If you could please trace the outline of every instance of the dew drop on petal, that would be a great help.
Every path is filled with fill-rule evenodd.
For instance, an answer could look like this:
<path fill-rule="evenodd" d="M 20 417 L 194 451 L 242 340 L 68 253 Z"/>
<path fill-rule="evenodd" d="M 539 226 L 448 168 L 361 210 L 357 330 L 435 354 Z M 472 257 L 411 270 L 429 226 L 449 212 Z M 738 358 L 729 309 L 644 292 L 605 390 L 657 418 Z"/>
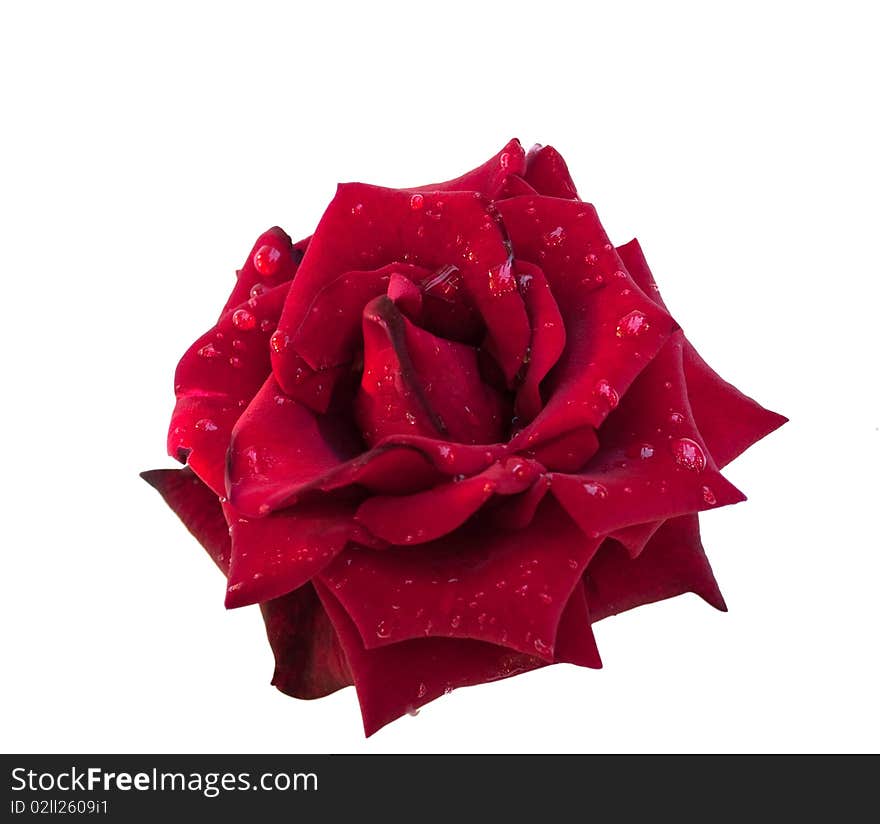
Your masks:
<path fill-rule="evenodd" d="M 557 226 L 552 230 L 544 234 L 542 238 L 544 245 L 551 247 L 558 247 L 565 239 L 566 234 L 564 228 L 561 226 Z"/>
<path fill-rule="evenodd" d="M 648 330 L 649 326 L 646 315 L 642 312 L 638 310 L 633 310 L 621 318 L 618 323 L 616 330 L 617 337 L 636 337 Z"/>
<path fill-rule="evenodd" d="M 198 350 L 198 356 L 208 359 L 213 359 L 221 356 L 222 354 L 214 345 L 213 343 L 209 343 Z"/>
<path fill-rule="evenodd" d="M 254 329 L 257 321 L 254 315 L 246 309 L 238 309 L 233 313 L 232 320 L 233 326 L 238 329 L 244 331 L 248 331 Z"/>
<path fill-rule="evenodd" d="M 633 444 L 627 449 L 625 453 L 627 457 L 644 460 L 654 457 L 655 449 L 652 444 L 642 442 Z"/>
<path fill-rule="evenodd" d="M 704 502 L 710 506 L 714 506 L 717 502 L 717 499 L 713 491 L 707 486 L 703 486 L 701 491 Z"/>
<path fill-rule="evenodd" d="M 669 420 L 671 424 L 675 425 L 679 425 L 684 422 L 684 416 L 680 413 L 676 412 L 672 412 L 669 416 Z"/>
<path fill-rule="evenodd" d="M 507 152 L 502 152 L 499 158 L 499 163 L 502 169 L 507 169 L 510 164 L 510 154 Z"/>
<path fill-rule="evenodd" d="M 270 339 L 270 345 L 273 351 L 277 354 L 282 352 L 287 346 L 289 342 L 289 337 L 280 330 L 276 330 L 272 335 Z"/>
<path fill-rule="evenodd" d="M 377 637 L 382 638 L 388 638 L 390 635 L 390 631 L 385 621 L 379 621 L 376 628 L 376 633 Z"/>
<path fill-rule="evenodd" d="M 536 639 L 534 642 L 534 647 L 539 654 L 544 655 L 549 655 L 551 651 L 551 647 L 544 642 L 540 639 Z"/>
<path fill-rule="evenodd" d="M 424 698 L 427 694 L 427 687 L 424 683 L 420 683 L 418 687 L 417 694 L 417 698 Z"/>
<path fill-rule="evenodd" d="M 353 216 L 359 216 L 363 211 L 364 207 L 362 203 L 357 203 L 351 207 L 351 212 Z"/>
<path fill-rule="evenodd" d="M 260 324 L 260 328 L 263 332 L 267 332 L 273 329 L 274 323 L 268 319 L 263 319 Z"/>
<path fill-rule="evenodd" d="M 412 210 L 416 211 L 422 209 L 424 205 L 424 197 L 420 194 L 413 194 L 410 199 L 409 205 Z"/>
<path fill-rule="evenodd" d="M 695 441 L 689 438 L 679 438 L 671 441 L 670 446 L 674 458 L 677 464 L 688 470 L 699 472 L 705 468 L 706 464 L 706 456 L 702 447 Z"/>
<path fill-rule="evenodd" d="M 589 495 L 598 499 L 603 499 L 607 497 L 608 491 L 604 485 L 598 482 L 589 481 L 582 484 L 584 489 Z"/>
<path fill-rule="evenodd" d="M 199 419 L 195 424 L 195 429 L 199 431 L 211 432 L 215 431 L 219 428 L 214 421 L 208 418 Z"/>
<path fill-rule="evenodd" d="M 619 396 L 617 392 L 606 379 L 601 379 L 595 384 L 594 391 L 595 395 L 603 399 L 610 408 L 613 409 L 619 404 Z"/>
<path fill-rule="evenodd" d="M 264 244 L 257 249 L 253 256 L 253 263 L 255 268 L 259 274 L 265 277 L 272 277 L 277 273 L 280 266 L 281 256 L 281 252 L 277 249 L 270 245 Z"/>
<path fill-rule="evenodd" d="M 228 361 L 231 367 L 236 368 L 240 368 L 242 364 L 241 359 L 236 356 L 231 356 Z"/>
<path fill-rule="evenodd" d="M 254 301 L 267 291 L 266 286 L 261 283 L 255 283 L 251 288 L 249 294 L 251 300 Z"/>

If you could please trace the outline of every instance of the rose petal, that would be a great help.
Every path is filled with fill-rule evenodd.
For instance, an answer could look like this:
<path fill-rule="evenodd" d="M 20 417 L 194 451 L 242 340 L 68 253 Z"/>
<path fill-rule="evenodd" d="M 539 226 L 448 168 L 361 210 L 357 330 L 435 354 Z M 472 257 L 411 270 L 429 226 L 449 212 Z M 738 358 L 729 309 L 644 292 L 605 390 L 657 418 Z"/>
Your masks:
<path fill-rule="evenodd" d="M 270 373 L 269 338 L 280 315 L 289 284 L 283 284 L 244 302 L 224 314 L 213 329 L 201 336 L 186 352 L 178 365 L 175 376 L 176 405 L 169 429 L 167 445 L 169 455 L 186 462 L 218 495 L 224 495 L 224 475 L 225 455 L 232 429 L 240 414 Z"/>
<path fill-rule="evenodd" d="M 308 584 L 282 597 L 260 604 L 268 638 L 275 658 L 275 669 L 271 683 L 283 693 L 302 699 L 320 698 L 354 683 L 343 651 L 335 631 L 312 586 Z"/>
<path fill-rule="evenodd" d="M 221 317 L 229 311 L 241 305 L 251 297 L 253 290 L 261 291 L 271 289 L 292 280 L 311 238 L 303 239 L 294 244 L 284 230 L 276 226 L 263 233 L 257 240 L 241 269 L 237 273 L 237 281 L 221 313 Z M 272 271 L 271 275 L 261 273 L 255 265 L 255 258 L 260 253 L 260 260 L 271 260 L 266 271 Z"/>
<path fill-rule="evenodd" d="M 315 588 L 338 635 L 354 680 L 361 709 L 365 733 L 368 737 L 393 720 L 457 688 L 501 679 L 542 666 L 543 662 L 535 656 L 521 654 L 506 648 L 473 640 L 454 638 L 423 638 L 366 650 L 357 629 L 344 609 L 329 588 L 317 582 Z"/>
<path fill-rule="evenodd" d="M 227 487 L 229 501 L 236 510 L 248 517 L 263 516 L 287 500 L 294 490 L 333 470 L 357 454 L 360 448 L 356 441 L 356 435 L 338 417 L 318 416 L 307 407 L 285 396 L 271 375 L 239 420 L 233 431 L 227 459 Z"/>
<path fill-rule="evenodd" d="M 191 468 L 186 467 L 182 469 L 160 469 L 141 472 L 140 476 L 160 493 L 165 502 L 178 516 L 187 528 L 205 549 L 218 567 L 226 575 L 229 567 L 231 542 L 218 498 L 210 488 L 201 481 Z"/>
<path fill-rule="evenodd" d="M 744 500 L 744 496 L 720 474 L 691 415 L 682 365 L 683 336 L 677 331 L 633 384 L 600 431 L 601 448 L 583 471 L 576 475 L 552 474 L 552 492 L 588 534 L 604 535 L 619 529 Z"/>
<path fill-rule="evenodd" d="M 425 636 L 442 636 L 477 639 L 553 660 L 553 645 L 563 608 L 599 542 L 586 538 L 552 499 L 547 498 L 529 526 L 523 530 L 499 531 L 488 521 L 475 520 L 435 542 L 377 552 L 349 548 L 339 555 L 318 577 L 338 598 L 357 626 L 367 649 Z"/>
<path fill-rule="evenodd" d="M 670 519 L 661 526 L 637 559 L 630 558 L 622 547 L 611 541 L 605 541 L 589 565 L 583 579 L 593 621 L 646 604 L 677 596 L 686 592 L 694 592 L 718 610 L 727 610 L 700 541 L 698 517 L 694 514 Z"/>
<path fill-rule="evenodd" d="M 697 425 L 718 466 L 722 468 L 753 444 L 787 422 L 787 418 L 766 409 L 720 377 L 699 355 L 690 343 L 686 341 L 683 354 L 689 401 Z M 633 278 L 648 296 L 653 298 L 658 305 L 665 306 L 638 241 L 634 240 L 617 249 Z"/>
<path fill-rule="evenodd" d="M 353 520 L 356 505 L 347 501 L 323 500 L 278 511 L 266 517 L 253 519 L 241 517 L 231 506 L 224 506 L 224 512 L 231 532 L 232 546 L 226 601 L 226 608 L 236 608 L 280 597 L 305 584 L 325 567 L 351 541 L 363 535 Z"/>
<path fill-rule="evenodd" d="M 291 344 L 314 371 L 350 364 L 361 344 L 361 325 L 364 307 L 373 299 L 387 292 L 393 275 L 402 275 L 405 281 L 421 281 L 430 274 L 427 270 L 406 264 L 391 264 L 372 271 L 350 271 L 338 277 L 319 292 L 294 337 Z"/>
<path fill-rule="evenodd" d="M 562 156 L 551 146 L 543 146 L 537 144 L 528 151 L 526 162 L 525 180 L 541 195 L 578 200 L 578 195 L 567 166 Z"/>
<path fill-rule="evenodd" d="M 411 192 L 357 184 L 342 184 L 319 224 L 290 292 L 278 328 L 279 340 L 292 340 L 321 289 L 345 271 L 373 269 L 395 261 L 404 261 L 435 271 L 452 265 L 460 271 L 462 287 L 485 321 L 489 336 L 507 373 L 514 375 L 528 345 L 528 322 L 525 309 L 510 270 L 509 252 L 502 229 L 488 210 L 488 205 L 468 192 L 425 193 L 414 210 Z M 298 364 L 294 346 L 277 346 L 272 353 L 273 370 L 280 385 L 293 395 Z"/>
<path fill-rule="evenodd" d="M 513 447 L 534 445 L 569 430 L 587 425 L 598 427 L 644 367 L 659 350 L 675 326 L 671 318 L 638 288 L 626 271 L 589 204 L 546 197 L 522 197 L 499 202 L 498 207 L 512 239 L 517 256 L 542 267 L 566 326 L 566 349 L 545 383 L 548 402 L 537 418 L 514 439 Z M 640 317 L 641 323 L 621 326 L 627 318 Z"/>
<path fill-rule="evenodd" d="M 478 192 L 490 199 L 495 199 L 509 177 L 521 175 L 525 169 L 525 153 L 519 141 L 515 138 L 508 142 L 504 148 L 483 164 L 457 178 L 448 181 L 410 188 L 406 191 L 457 191 Z"/>
<path fill-rule="evenodd" d="M 572 430 L 560 436 L 545 442 L 533 450 L 522 450 L 524 454 L 534 459 L 548 469 L 563 472 L 576 472 L 582 469 L 598 450 L 599 444 L 596 430 L 588 426 Z"/>
<path fill-rule="evenodd" d="M 283 597 L 261 604 L 261 610 L 275 659 L 275 670 L 272 682 L 282 692 L 300 698 L 317 698 L 353 683 L 335 633 L 311 586 L 307 585 Z M 216 495 L 188 468 L 177 470 L 151 470 L 140 475 L 160 492 L 166 502 L 203 546 L 224 574 L 228 571 L 231 548 L 231 540 L 225 519 Z"/>
<path fill-rule="evenodd" d="M 631 557 L 635 558 L 642 552 L 650 539 L 662 525 L 664 521 L 654 521 L 646 523 L 636 524 L 610 532 L 609 537 L 621 544 Z"/>
<path fill-rule="evenodd" d="M 591 625 L 592 621 L 587 602 L 582 581 L 575 586 L 560 620 L 555 645 L 555 663 L 570 663 L 580 666 L 592 668 L 601 668 L 602 664 Z"/>
<path fill-rule="evenodd" d="M 486 520 L 496 528 L 510 530 L 524 529 L 531 524 L 539 507 L 550 487 L 550 483 L 546 475 L 542 475 L 525 491 L 498 500 L 496 504 L 485 512 Z"/>
<path fill-rule="evenodd" d="M 365 310 L 363 324 L 364 354 L 364 373 L 355 405 L 356 416 L 363 436 L 371 446 L 383 438 L 404 432 L 430 437 L 443 436 L 462 443 L 491 443 L 500 439 L 504 417 L 500 397 L 481 381 L 475 349 L 466 345 L 437 338 L 409 322 L 386 296 L 372 301 Z"/>
<path fill-rule="evenodd" d="M 520 292 L 523 297 L 531 330 L 528 363 L 523 380 L 516 393 L 515 410 L 521 426 L 528 423 L 538 415 L 543 405 L 540 393 L 540 384 L 565 350 L 566 335 L 563 321 L 555 299 L 542 270 L 538 267 L 523 261 L 515 261 L 514 266 Z"/>
<path fill-rule="evenodd" d="M 410 545 L 430 542 L 444 536 L 460 526 L 495 494 L 510 495 L 521 493 L 534 483 L 537 471 L 527 463 L 513 459 L 503 465 L 499 463 L 472 477 L 449 483 L 440 484 L 428 490 L 409 495 L 370 497 L 359 506 L 356 517 L 373 535 L 393 545 Z"/>

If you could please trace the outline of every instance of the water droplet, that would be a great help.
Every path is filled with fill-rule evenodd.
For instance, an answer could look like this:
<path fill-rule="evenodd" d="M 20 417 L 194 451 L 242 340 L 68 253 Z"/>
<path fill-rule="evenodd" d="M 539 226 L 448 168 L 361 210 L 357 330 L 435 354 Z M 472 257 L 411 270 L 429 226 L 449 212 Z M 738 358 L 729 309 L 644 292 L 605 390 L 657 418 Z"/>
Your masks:
<path fill-rule="evenodd" d="M 418 715 L 419 713 L 419 709 L 415 707 L 411 706 L 408 706 L 406 710 L 407 714 L 414 717 Z"/>
<path fill-rule="evenodd" d="M 557 226 L 552 230 L 544 234 L 542 238 L 544 245 L 551 247 L 558 247 L 565 239 L 566 234 L 563 226 Z"/>
<path fill-rule="evenodd" d="M 274 328 L 274 322 L 268 319 L 263 319 L 260 324 L 260 329 L 264 332 L 268 332 Z"/>
<path fill-rule="evenodd" d="M 516 283 L 512 273 L 512 269 L 510 259 L 497 267 L 489 270 L 489 290 L 493 295 L 498 296 L 506 294 L 516 289 Z"/>
<path fill-rule="evenodd" d="M 270 339 L 270 345 L 273 351 L 277 354 L 281 353 L 287 346 L 289 342 L 289 336 L 280 330 L 276 330 L 272 335 Z"/>
<path fill-rule="evenodd" d="M 258 514 L 262 516 L 268 515 L 272 508 L 267 504 L 261 504 L 258 508 Z"/>
<path fill-rule="evenodd" d="M 450 622 L 452 629 L 456 629 L 460 626 L 461 622 L 461 615 L 454 615 Z"/>
<path fill-rule="evenodd" d="M 246 351 L 247 346 L 243 340 L 237 338 L 232 340 L 232 346 L 233 350 L 240 352 Z"/>
<path fill-rule="evenodd" d="M 236 356 L 231 356 L 228 361 L 231 367 L 236 368 L 240 368 L 242 363 L 240 358 Z"/>
<path fill-rule="evenodd" d="M 588 265 L 592 266 L 596 264 L 599 259 L 597 255 L 593 253 L 588 253 L 584 258 L 584 262 Z"/>
<path fill-rule="evenodd" d="M 595 395 L 603 399 L 610 408 L 613 409 L 619 404 L 619 396 L 617 392 L 606 379 L 601 379 L 595 384 L 594 391 Z"/>
<path fill-rule="evenodd" d="M 257 322 L 255 317 L 252 313 L 245 309 L 238 309 L 233 313 L 232 320 L 233 326 L 242 331 L 248 331 L 254 329 Z"/>
<path fill-rule="evenodd" d="M 626 450 L 627 457 L 645 460 L 654 457 L 655 449 L 653 445 L 648 443 L 635 443 Z"/>
<path fill-rule="evenodd" d="M 386 638 L 390 637 L 390 631 L 387 626 L 385 621 L 379 621 L 377 625 L 376 630 L 377 637 L 382 638 Z"/>
<path fill-rule="evenodd" d="M 207 359 L 213 359 L 222 356 L 222 353 L 215 347 L 213 343 L 209 343 L 198 350 L 198 355 Z"/>
<path fill-rule="evenodd" d="M 551 654 L 552 648 L 540 639 L 536 639 L 534 642 L 534 647 L 538 653 L 545 656 Z"/>
<path fill-rule="evenodd" d="M 548 605 L 552 604 L 553 600 L 552 596 L 545 592 L 539 593 L 539 598 L 543 603 Z"/>
<path fill-rule="evenodd" d="M 579 566 L 579 562 L 575 559 L 568 559 L 568 564 L 571 569 L 577 569 Z"/>
<path fill-rule="evenodd" d="M 416 418 L 411 412 L 406 412 L 405 417 L 407 421 L 410 425 L 415 426 L 416 424 Z"/>
<path fill-rule="evenodd" d="M 417 694 L 417 698 L 424 698 L 427 694 L 427 687 L 424 683 L 420 683 L 418 687 Z"/>
<path fill-rule="evenodd" d="M 267 291 L 267 287 L 261 283 L 255 283 L 251 288 L 249 292 L 250 300 L 254 302 L 262 295 Z"/>
<path fill-rule="evenodd" d="M 266 244 L 259 247 L 253 256 L 253 263 L 255 268 L 259 274 L 265 277 L 271 277 L 275 275 L 280 267 L 281 256 L 281 252 L 272 246 Z"/>
<path fill-rule="evenodd" d="M 707 486 L 703 486 L 701 492 L 702 490 L 702 497 L 705 503 L 711 506 L 713 506 L 717 503 L 717 499 L 713 491 Z"/>
<path fill-rule="evenodd" d="M 590 495 L 598 499 L 605 499 L 608 495 L 608 490 L 604 485 L 598 482 L 590 481 L 583 483 L 584 490 Z"/>
<path fill-rule="evenodd" d="M 199 431 L 211 432 L 215 431 L 219 428 L 214 421 L 207 418 L 199 419 L 195 424 L 195 429 Z"/>
<path fill-rule="evenodd" d="M 684 416 L 680 413 L 676 412 L 672 412 L 669 416 L 669 420 L 671 424 L 675 425 L 679 425 L 684 422 Z"/>
<path fill-rule="evenodd" d="M 670 381 L 665 381 L 664 384 L 664 388 L 667 390 L 671 390 L 673 387 L 673 383 Z"/>
<path fill-rule="evenodd" d="M 679 438 L 671 441 L 670 445 L 675 461 L 684 468 L 693 471 L 700 472 L 706 467 L 706 456 L 702 447 L 695 441 L 689 438 Z"/>
<path fill-rule="evenodd" d="M 499 157 L 499 164 L 502 169 L 507 169 L 510 164 L 510 154 L 507 152 L 502 152 Z"/>
<path fill-rule="evenodd" d="M 640 335 L 649 329 L 649 325 L 646 315 L 642 312 L 638 310 L 633 310 L 621 318 L 618 323 L 616 331 L 617 337 L 635 337 Z"/>
<path fill-rule="evenodd" d="M 357 203 L 351 207 L 351 212 L 353 216 L 359 216 L 363 211 L 364 207 L 362 203 Z"/>
<path fill-rule="evenodd" d="M 416 211 L 422 209 L 424 205 L 424 197 L 420 194 L 413 194 L 410 199 L 409 205 L 412 210 Z"/>

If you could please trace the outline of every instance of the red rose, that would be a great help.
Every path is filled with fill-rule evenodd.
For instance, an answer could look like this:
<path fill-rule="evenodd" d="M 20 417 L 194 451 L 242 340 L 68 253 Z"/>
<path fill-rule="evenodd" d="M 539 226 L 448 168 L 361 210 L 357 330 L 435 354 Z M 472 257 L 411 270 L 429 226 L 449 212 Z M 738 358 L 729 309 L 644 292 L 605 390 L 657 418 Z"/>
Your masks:
<path fill-rule="evenodd" d="M 227 574 L 227 607 L 260 603 L 277 662 L 273 684 L 290 695 L 311 699 L 355 683 L 367 734 L 455 687 L 489 681 L 559 661 L 599 668 L 591 622 L 632 607 L 692 591 L 721 610 L 725 607 L 700 543 L 697 512 L 744 499 L 718 470 L 784 421 L 725 383 L 701 359 L 667 311 L 636 241 L 615 249 L 590 206 L 579 199 L 562 157 L 550 146 L 525 152 L 514 140 L 489 162 L 455 180 L 402 191 L 354 183 L 340 186 L 312 238 L 295 243 L 277 227 L 259 237 L 214 328 L 196 341 L 178 365 L 168 451 L 188 468 L 144 473 Z"/>

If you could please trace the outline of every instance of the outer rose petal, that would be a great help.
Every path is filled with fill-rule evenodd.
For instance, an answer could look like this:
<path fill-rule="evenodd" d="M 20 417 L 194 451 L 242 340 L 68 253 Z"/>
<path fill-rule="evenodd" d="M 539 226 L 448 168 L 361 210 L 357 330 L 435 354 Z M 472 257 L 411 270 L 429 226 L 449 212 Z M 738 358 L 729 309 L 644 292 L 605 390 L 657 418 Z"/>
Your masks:
<path fill-rule="evenodd" d="M 567 339 L 565 352 L 544 384 L 549 400 L 541 413 L 513 440 L 512 447 L 531 446 L 575 428 L 600 424 L 670 335 L 675 324 L 667 313 L 646 296 L 630 278 L 589 204 L 546 197 L 521 197 L 497 203 L 518 256 L 542 267 L 564 320 Z M 637 314 L 642 319 L 632 335 L 621 323 Z"/>
<path fill-rule="evenodd" d="M 554 659 L 556 663 L 570 663 L 589 668 L 601 668 L 602 664 L 591 627 L 592 621 L 582 580 L 576 586 L 571 595 L 561 618 L 555 644 Z"/>
<path fill-rule="evenodd" d="M 318 698 L 352 683 L 339 642 L 310 584 L 284 597 L 260 604 L 268 636 L 275 658 L 275 672 L 272 682 L 279 690 L 298 698 Z M 227 524 L 216 496 L 189 468 L 178 470 L 154 470 L 142 473 L 142 477 L 159 491 L 166 502 L 203 546 L 224 574 L 228 572 L 231 544 Z"/>
<path fill-rule="evenodd" d="M 407 191 L 457 191 L 478 192 L 490 199 L 496 199 L 506 183 L 508 177 L 521 175 L 525 169 L 525 153 L 519 141 L 514 137 L 504 148 L 482 165 L 453 180 L 411 188 Z"/>
<path fill-rule="evenodd" d="M 600 431 L 601 448 L 579 475 L 551 475 L 553 493 L 574 519 L 590 534 L 603 535 L 628 527 L 744 500 L 744 496 L 720 475 L 703 441 L 690 412 L 682 364 L 683 337 L 680 332 L 674 335 L 634 383 Z M 679 448 L 692 444 L 699 462 L 688 467 Z"/>
<path fill-rule="evenodd" d="M 475 349 L 466 345 L 438 338 L 410 323 L 386 296 L 375 300 L 365 309 L 363 323 L 364 355 L 364 372 L 356 402 L 356 413 L 363 436 L 371 445 L 390 435 L 409 433 L 431 437 L 446 437 L 459 443 L 494 443 L 500 439 L 504 415 L 500 396 L 481 381 Z"/>
<path fill-rule="evenodd" d="M 290 237 L 279 227 L 273 227 L 261 235 L 257 240 L 241 269 L 237 273 L 237 281 L 223 310 L 221 316 L 248 300 L 252 295 L 252 290 L 260 291 L 273 288 L 292 280 L 311 238 L 306 238 L 293 244 Z M 262 260 L 270 259 L 271 275 L 263 274 L 255 267 L 255 259 L 259 252 Z"/>
<path fill-rule="evenodd" d="M 561 198 L 578 200 L 578 195 L 567 166 L 563 158 L 553 147 L 537 144 L 529 150 L 526 161 L 527 166 L 524 178 L 539 194 Z"/>
<path fill-rule="evenodd" d="M 278 383 L 293 396 L 301 361 L 291 343 L 319 291 L 343 272 L 376 268 L 394 261 L 405 261 L 434 270 L 452 265 L 460 271 L 462 289 L 484 319 L 491 342 L 509 376 L 515 360 L 521 362 L 527 348 L 529 331 L 525 309 L 510 270 L 509 251 L 504 234 L 485 204 L 468 192 L 424 193 L 413 209 L 413 195 L 403 190 L 384 189 L 362 184 L 343 184 L 323 216 L 292 286 L 280 322 L 271 360 Z"/>
<path fill-rule="evenodd" d="M 637 559 L 630 558 L 624 550 L 611 541 L 606 541 L 589 564 L 584 580 L 590 611 L 594 621 L 645 604 L 673 597 L 686 592 L 694 592 L 718 610 L 727 610 L 700 541 L 698 517 L 694 514 L 669 519 L 657 531 Z"/>
<path fill-rule="evenodd" d="M 168 453 L 179 460 L 186 460 L 194 471 L 219 495 L 223 495 L 225 455 L 232 429 L 240 414 L 270 373 L 269 339 L 280 314 L 290 284 L 283 284 L 235 307 L 223 315 L 214 328 L 199 338 L 182 357 L 175 374 L 177 402 L 168 432 Z"/>
<path fill-rule="evenodd" d="M 328 586 L 316 583 L 315 588 L 340 639 L 357 691 L 366 735 L 370 736 L 391 721 L 456 688 L 501 679 L 542 666 L 541 658 L 514 652 L 506 648 L 474 640 L 457 638 L 422 638 L 372 649 L 365 648 L 357 629 Z"/>
<path fill-rule="evenodd" d="M 788 419 L 766 409 L 720 377 L 699 355 L 690 343 L 686 341 L 683 354 L 689 401 L 697 424 L 718 466 L 722 468 L 753 444 L 785 423 Z M 617 250 L 634 280 L 659 306 L 665 306 L 638 241 L 634 240 Z"/>
<path fill-rule="evenodd" d="M 243 518 L 230 506 L 223 507 L 233 540 L 226 601 L 227 608 L 235 608 L 273 599 L 286 594 L 308 582 L 341 551 L 351 539 L 370 540 L 353 521 L 356 504 L 333 500 L 322 500 L 282 510 L 263 518 Z"/>
<path fill-rule="evenodd" d="M 345 550 L 318 577 L 338 598 L 355 624 L 367 649 L 425 636 L 471 638 L 506 646 L 550 661 L 562 611 L 600 541 L 586 538 L 551 498 L 543 502 L 530 525 L 523 530 L 501 531 L 488 522 L 474 522 L 439 540 L 417 546 L 376 552 L 354 549 Z"/>

